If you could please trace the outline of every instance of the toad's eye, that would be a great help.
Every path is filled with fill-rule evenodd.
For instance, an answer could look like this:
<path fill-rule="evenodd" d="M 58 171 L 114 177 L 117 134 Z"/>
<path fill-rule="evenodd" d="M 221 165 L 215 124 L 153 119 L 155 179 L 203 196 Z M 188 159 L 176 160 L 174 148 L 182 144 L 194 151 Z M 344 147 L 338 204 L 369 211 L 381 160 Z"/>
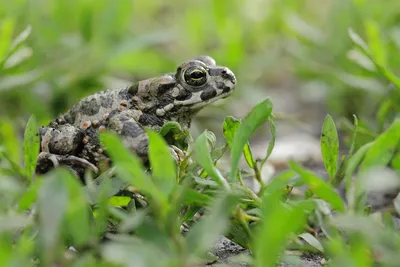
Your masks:
<path fill-rule="evenodd" d="M 205 69 L 200 67 L 191 67 L 186 70 L 185 71 L 183 76 L 185 81 L 188 85 L 196 87 L 204 85 L 207 81 L 207 73 Z"/>

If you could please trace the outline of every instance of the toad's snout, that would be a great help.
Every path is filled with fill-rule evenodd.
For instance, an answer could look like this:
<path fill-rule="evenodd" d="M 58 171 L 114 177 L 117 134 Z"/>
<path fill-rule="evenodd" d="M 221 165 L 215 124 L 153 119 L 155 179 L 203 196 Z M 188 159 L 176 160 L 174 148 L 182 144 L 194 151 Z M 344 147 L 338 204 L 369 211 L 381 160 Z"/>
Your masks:
<path fill-rule="evenodd" d="M 221 72 L 221 76 L 225 79 L 230 81 L 233 85 L 236 85 L 236 78 L 233 72 L 229 69 L 225 67 L 223 68 L 222 68 Z"/>

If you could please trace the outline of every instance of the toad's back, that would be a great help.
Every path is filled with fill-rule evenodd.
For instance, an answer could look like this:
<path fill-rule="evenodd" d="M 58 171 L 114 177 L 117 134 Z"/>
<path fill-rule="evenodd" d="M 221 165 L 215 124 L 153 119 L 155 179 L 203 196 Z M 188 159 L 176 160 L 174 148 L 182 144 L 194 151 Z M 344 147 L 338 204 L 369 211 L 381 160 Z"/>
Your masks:
<path fill-rule="evenodd" d="M 84 98 L 78 103 L 71 108 L 68 112 L 60 116 L 54 121 L 58 124 L 68 123 L 77 127 L 81 128 L 85 128 L 83 124 L 86 122 L 100 122 L 105 119 L 113 110 L 118 110 L 122 104 L 128 101 L 132 96 L 128 92 L 128 88 L 122 89 L 110 89 L 102 91 Z"/>

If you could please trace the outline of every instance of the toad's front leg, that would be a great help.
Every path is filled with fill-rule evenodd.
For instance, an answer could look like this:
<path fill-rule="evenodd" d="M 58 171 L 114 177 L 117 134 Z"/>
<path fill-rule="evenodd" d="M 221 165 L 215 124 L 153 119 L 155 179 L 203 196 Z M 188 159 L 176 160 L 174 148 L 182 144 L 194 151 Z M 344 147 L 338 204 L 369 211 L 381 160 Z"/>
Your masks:
<path fill-rule="evenodd" d="M 81 150 L 83 145 L 82 140 L 84 135 L 80 130 L 69 124 L 65 124 L 56 129 L 55 128 L 43 127 L 40 129 L 41 143 L 41 153 L 39 154 L 36 169 L 36 173 L 46 173 L 51 169 L 60 165 L 65 165 L 73 169 L 76 167 L 80 167 L 84 169 L 88 168 L 92 169 L 96 173 L 98 173 L 98 169 L 95 165 L 84 159 L 76 156 L 79 150 Z"/>

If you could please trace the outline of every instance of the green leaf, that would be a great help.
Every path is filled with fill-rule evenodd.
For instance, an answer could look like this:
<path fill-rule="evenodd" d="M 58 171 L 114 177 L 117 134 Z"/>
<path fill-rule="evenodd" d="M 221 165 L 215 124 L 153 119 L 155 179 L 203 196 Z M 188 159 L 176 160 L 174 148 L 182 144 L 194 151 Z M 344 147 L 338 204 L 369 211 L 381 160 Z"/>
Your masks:
<path fill-rule="evenodd" d="M 86 244 L 91 237 L 91 229 L 89 223 L 89 206 L 80 182 L 68 170 L 61 168 L 57 168 L 46 175 L 39 192 L 38 205 L 39 203 L 39 218 L 44 248 L 45 251 L 50 250 L 55 246 L 59 246 L 63 244 L 60 237 L 64 237 L 64 240 L 72 240 L 73 244 L 77 246 Z M 48 255 L 47 258 L 53 258 Z"/>
<path fill-rule="evenodd" d="M 182 217 L 181 216 L 180 223 L 182 224 L 186 222 L 188 220 L 192 219 L 201 209 L 201 207 L 199 206 L 189 206 L 188 208 Z"/>
<path fill-rule="evenodd" d="M 275 117 L 272 113 L 271 116 L 268 117 L 268 121 L 270 126 L 271 134 L 271 139 L 268 145 L 267 152 L 267 153 L 263 160 L 262 161 L 261 165 L 262 167 L 271 154 L 275 145 L 276 133 L 276 128 Z"/>
<path fill-rule="evenodd" d="M 358 50 L 360 49 L 353 49 L 348 52 L 348 58 L 356 63 L 363 68 L 367 70 L 372 72 L 376 71 L 376 68 L 374 64 L 370 59 L 370 58 L 360 51 Z"/>
<path fill-rule="evenodd" d="M 400 141 L 400 120 L 397 120 L 383 133 L 374 141 L 372 145 L 369 149 L 360 167 L 360 171 L 373 167 L 383 167 L 389 164 L 395 153 Z"/>
<path fill-rule="evenodd" d="M 159 132 L 160 135 L 164 136 L 166 135 L 170 132 L 182 132 L 182 128 L 180 124 L 178 122 L 172 121 L 168 121 L 170 122 L 165 123 L 161 128 Z"/>
<path fill-rule="evenodd" d="M 323 253 L 324 253 L 324 249 L 322 245 L 319 241 L 319 240 L 314 237 L 314 236 L 309 233 L 306 232 L 299 235 L 300 239 L 301 238 L 313 247 L 319 251 Z"/>
<path fill-rule="evenodd" d="M 148 194 L 155 205 L 153 207 L 158 214 L 163 217 L 169 209 L 169 205 L 166 194 L 156 186 L 150 176 L 146 174 L 139 158 L 128 150 L 123 144 L 118 135 L 114 133 L 102 133 L 100 136 L 101 141 L 114 164 L 119 178 L 128 183 L 134 186 L 144 193 Z"/>
<path fill-rule="evenodd" d="M 359 148 L 355 154 L 349 159 L 348 165 L 345 171 L 345 178 L 346 184 L 350 183 L 351 181 L 352 176 L 356 170 L 359 165 L 362 161 L 370 148 L 372 147 L 374 143 L 373 142 L 369 142 L 371 143 L 368 143 Z"/>
<path fill-rule="evenodd" d="M 339 236 L 326 241 L 325 245 L 328 255 L 330 255 L 330 266 L 351 266 L 370 267 L 374 266 L 373 261 L 373 257 L 369 256 L 371 255 L 370 247 L 362 235 L 357 235 L 351 234 L 348 241 L 343 240 L 343 238 Z M 359 237 L 356 240 L 355 237 Z"/>
<path fill-rule="evenodd" d="M 325 167 L 329 175 L 331 183 L 335 176 L 337 169 L 338 164 L 339 146 L 338 134 L 336 128 L 335 124 L 331 116 L 327 115 L 325 119 L 323 124 L 320 142 L 321 142 L 321 149 Z"/>
<path fill-rule="evenodd" d="M 206 206 L 210 203 L 212 199 L 211 197 L 207 195 L 190 188 L 183 188 L 181 187 L 183 191 L 182 194 L 182 203 L 180 204 L 187 205 Z"/>
<path fill-rule="evenodd" d="M 254 266 L 259 267 L 275 267 L 280 255 L 283 253 L 287 240 L 293 235 L 305 229 L 309 212 L 315 208 L 315 202 L 311 200 L 301 201 L 289 207 L 289 206 L 280 201 L 280 194 L 277 192 L 272 194 L 266 194 L 263 199 L 263 220 L 254 236 L 258 237 L 254 241 L 254 247 L 253 251 L 255 256 Z"/>
<path fill-rule="evenodd" d="M 335 186 L 339 184 L 344 179 L 346 179 L 346 173 L 348 170 L 349 163 L 354 151 L 355 147 L 356 140 L 358 128 L 358 121 L 357 117 L 353 114 L 354 120 L 354 126 L 352 130 L 351 140 L 350 145 L 349 151 L 347 156 L 343 156 L 338 171 L 337 171 L 333 181 L 330 183 Z"/>
<path fill-rule="evenodd" d="M 146 242 L 142 239 L 135 237 L 129 237 L 125 235 L 120 237 L 121 240 L 117 240 L 110 242 L 105 242 L 101 247 L 101 258 L 118 266 L 154 266 L 161 267 L 176 266 L 171 261 L 171 259 L 165 250 L 168 249 L 169 245 L 167 242 L 166 246 L 162 249 L 152 242 Z"/>
<path fill-rule="evenodd" d="M 387 62 L 385 47 L 383 45 L 381 41 L 380 32 L 378 24 L 376 22 L 368 20 L 365 25 L 367 37 L 368 37 L 368 43 L 370 51 L 376 62 L 378 64 L 382 66 L 386 66 Z"/>
<path fill-rule="evenodd" d="M 238 171 L 239 165 L 239 161 L 242 154 L 243 149 L 245 145 L 248 141 L 251 135 L 271 116 L 272 110 L 272 105 L 271 100 L 267 99 L 258 104 L 247 114 L 238 128 L 235 134 L 234 139 L 232 143 L 231 180 L 236 180 L 236 176 Z"/>
<path fill-rule="evenodd" d="M 231 116 L 227 116 L 224 121 L 223 124 L 223 134 L 230 148 L 232 148 L 232 145 L 235 133 L 240 124 L 240 120 L 235 118 Z"/>
<path fill-rule="evenodd" d="M 37 200 L 38 192 L 41 186 L 42 182 L 42 180 L 40 179 L 35 179 L 34 182 L 30 183 L 30 185 L 26 192 L 23 194 L 19 201 L 18 208 L 19 212 L 20 211 L 26 210 L 32 207 L 30 206 Z"/>
<path fill-rule="evenodd" d="M 95 219 L 96 225 L 96 230 L 97 236 L 101 237 L 106 230 L 109 230 L 107 229 L 109 210 L 108 200 L 110 196 L 115 194 L 110 193 L 114 191 L 114 184 L 116 180 L 119 184 L 120 180 L 116 178 L 110 179 L 103 176 L 105 178 L 100 181 L 99 185 L 95 191 L 95 198 L 96 208 L 93 213 Z M 87 190 L 91 189 L 88 183 L 87 185 Z"/>
<path fill-rule="evenodd" d="M 304 169 L 299 165 L 294 162 L 290 162 L 290 168 L 295 171 L 302 176 L 301 177 L 306 184 L 308 184 L 313 193 L 314 193 L 320 198 L 327 202 L 335 209 L 343 212 L 345 209 L 345 205 L 339 194 L 335 190 L 333 186 L 323 180 L 323 178 L 319 177 L 313 173 L 309 171 Z"/>
<path fill-rule="evenodd" d="M 368 46 L 362 38 L 355 32 L 350 28 L 348 29 L 348 33 L 351 39 L 355 44 L 361 48 L 364 53 L 369 54 L 369 50 Z"/>
<path fill-rule="evenodd" d="M 131 231 L 136 230 L 136 228 L 142 224 L 145 218 L 145 216 L 149 216 L 148 215 L 146 210 L 138 210 L 137 212 L 131 213 L 125 218 L 122 221 L 118 226 L 119 232 L 127 232 Z"/>
<path fill-rule="evenodd" d="M 36 164 L 40 147 L 40 139 L 39 135 L 38 124 L 35 117 L 32 115 L 28 122 L 25 130 L 24 139 L 24 156 L 26 176 L 31 180 L 35 171 Z"/>
<path fill-rule="evenodd" d="M 196 139 L 194 155 L 197 162 L 202 166 L 209 176 L 215 180 L 218 184 L 226 190 L 230 190 L 230 187 L 228 183 L 219 171 L 214 165 L 210 155 L 209 141 L 208 143 L 207 138 L 207 130 Z"/>
<path fill-rule="evenodd" d="M 117 177 L 113 177 L 111 178 L 113 171 L 112 169 L 107 170 L 109 171 L 104 172 L 94 180 L 90 177 L 85 177 L 85 182 L 86 186 L 84 188 L 88 198 L 89 203 L 92 205 L 99 203 L 97 202 L 102 200 L 103 197 L 109 198 L 115 195 L 123 190 L 129 186 L 129 183 L 126 182 Z M 102 196 L 103 192 L 106 195 Z"/>
<path fill-rule="evenodd" d="M 236 196 L 225 192 L 221 192 L 219 196 L 215 198 L 209 209 L 208 213 L 193 227 L 186 237 L 187 244 L 187 248 L 191 254 L 198 255 L 196 256 L 202 255 L 215 244 L 219 237 L 225 233 L 229 228 L 229 217 L 239 198 Z"/>
<path fill-rule="evenodd" d="M 8 58 L 4 64 L 4 68 L 7 69 L 15 68 L 16 67 L 23 62 L 32 56 L 33 53 L 31 48 L 26 47 L 22 47 L 17 50 Z"/>
<path fill-rule="evenodd" d="M 270 194 L 272 194 L 280 190 L 286 189 L 286 187 L 289 183 L 289 181 L 293 179 L 297 174 L 292 170 L 286 170 L 273 177 L 270 181 L 262 190 L 259 195 Z"/>
<path fill-rule="evenodd" d="M 60 239 L 62 227 L 62 223 L 67 209 L 69 199 L 67 189 L 61 181 L 66 173 L 58 169 L 56 169 L 47 175 L 39 191 L 38 200 L 39 231 L 42 244 L 41 250 L 43 254 L 43 264 L 49 266 L 52 261 L 56 258 L 62 244 Z"/>
<path fill-rule="evenodd" d="M 180 124 L 174 121 L 169 121 L 162 126 L 159 132 L 160 135 L 166 140 L 168 144 L 172 145 L 172 144 L 182 149 L 187 150 L 188 146 L 192 140 L 189 131 L 183 131 L 183 130 Z"/>
<path fill-rule="evenodd" d="M 227 150 L 229 146 L 226 144 L 224 145 L 216 148 L 212 151 L 211 156 L 215 164 L 219 159 L 221 159 L 223 155 L 224 155 Z"/>
<path fill-rule="evenodd" d="M 229 116 L 225 118 L 223 125 L 223 133 L 226 140 L 230 149 L 232 149 L 232 145 L 235 134 L 240 124 L 240 120 L 237 119 L 231 116 Z M 245 143 L 243 151 L 244 155 L 244 156 L 247 163 L 250 168 L 254 168 L 255 164 L 250 147 L 249 141 Z"/>
<path fill-rule="evenodd" d="M 13 256 L 12 264 L 16 264 L 13 266 L 27 266 L 32 265 L 32 258 L 34 257 L 35 253 L 37 250 L 37 240 L 33 239 L 31 235 L 32 234 L 27 231 L 21 234 L 14 244 L 13 251 L 14 251 Z M 3 266 L 5 265 L 7 264 L 3 264 Z"/>
<path fill-rule="evenodd" d="M 241 223 L 237 218 L 240 216 L 235 216 L 237 217 L 233 220 L 231 220 L 231 223 L 230 228 L 228 233 L 223 236 L 225 236 L 242 247 L 250 249 L 252 245 L 252 236 L 249 232 L 253 227 L 246 222 L 245 219 L 241 219 Z"/>
<path fill-rule="evenodd" d="M 398 151 L 394 156 L 391 161 L 390 165 L 394 170 L 399 171 L 400 171 L 400 151 Z"/>
<path fill-rule="evenodd" d="M 113 206 L 119 207 L 123 207 L 127 206 L 130 201 L 131 201 L 131 198 L 127 196 L 112 196 L 108 201 L 108 205 Z"/>
<path fill-rule="evenodd" d="M 356 266 L 365 267 L 363 266 L 368 266 L 372 267 L 375 266 L 375 262 L 373 257 L 369 256 L 365 256 L 369 254 L 371 255 L 372 254 L 370 242 L 368 242 L 364 236 L 357 234 L 351 234 L 350 237 L 350 252 L 352 260 L 356 263 Z"/>
<path fill-rule="evenodd" d="M 356 201 L 354 193 L 352 198 L 352 192 L 351 188 L 353 184 L 353 175 L 356 170 L 370 148 L 373 144 L 373 142 L 364 145 L 349 159 L 346 167 L 345 174 L 344 178 L 346 187 L 346 197 L 348 201 L 348 205 L 350 209 L 354 209 L 356 204 Z"/>
<path fill-rule="evenodd" d="M 379 132 L 383 131 L 385 127 L 385 123 L 387 122 L 391 112 L 393 111 L 394 105 L 393 100 L 394 99 L 390 98 L 381 103 L 378 110 L 376 114 L 376 120 L 378 124 L 379 130 Z"/>
<path fill-rule="evenodd" d="M 32 31 L 32 29 L 31 25 L 27 25 L 27 27 L 14 39 L 10 49 L 12 50 L 10 51 L 15 51 L 19 46 L 25 42 L 30 35 Z"/>
<path fill-rule="evenodd" d="M 109 155 L 116 167 L 117 173 L 120 173 L 120 178 L 128 183 L 137 187 L 141 190 L 152 195 L 156 195 L 160 193 L 152 181 L 152 179 L 146 174 L 140 161 L 138 157 L 134 155 L 124 146 L 119 137 L 119 136 L 113 133 L 104 133 L 100 135 L 101 141 L 104 145 Z"/>
<path fill-rule="evenodd" d="M 382 52 L 377 50 L 380 45 L 377 41 L 372 45 L 372 49 L 375 51 L 372 53 L 367 45 L 358 34 L 356 34 L 350 27 L 349 31 L 349 35 L 352 40 L 361 50 L 374 64 L 379 73 L 394 84 L 396 87 L 398 93 L 400 89 L 400 78 L 399 78 L 383 64 L 385 61 L 385 57 Z M 374 26 L 369 26 L 371 27 L 370 31 L 370 35 L 373 36 L 375 35 L 374 30 Z M 374 53 L 377 55 L 378 59 L 376 59 Z"/>
<path fill-rule="evenodd" d="M 71 172 L 70 172 L 65 169 L 60 169 L 53 175 L 57 178 L 51 178 L 57 179 L 62 186 L 67 189 L 68 195 L 68 202 L 67 207 L 65 213 L 65 226 L 63 229 L 65 237 L 71 237 L 76 246 L 83 245 L 88 242 L 91 237 L 91 228 L 89 222 L 89 205 L 82 185 Z"/>
<path fill-rule="evenodd" d="M 158 134 L 152 131 L 148 131 L 149 143 L 149 158 L 151 166 L 152 172 L 153 177 L 156 184 L 159 188 L 165 195 L 169 196 L 173 189 L 176 184 L 177 173 L 176 172 L 176 164 L 171 155 L 167 145 L 163 138 Z"/>
<path fill-rule="evenodd" d="M 5 56 L 4 55 L 2 59 L 0 56 L 0 69 L 1 69 L 6 61 L 14 52 L 18 50 L 20 46 L 24 43 L 31 33 L 31 25 L 28 25 L 13 41 L 8 50 L 8 51 Z"/>

